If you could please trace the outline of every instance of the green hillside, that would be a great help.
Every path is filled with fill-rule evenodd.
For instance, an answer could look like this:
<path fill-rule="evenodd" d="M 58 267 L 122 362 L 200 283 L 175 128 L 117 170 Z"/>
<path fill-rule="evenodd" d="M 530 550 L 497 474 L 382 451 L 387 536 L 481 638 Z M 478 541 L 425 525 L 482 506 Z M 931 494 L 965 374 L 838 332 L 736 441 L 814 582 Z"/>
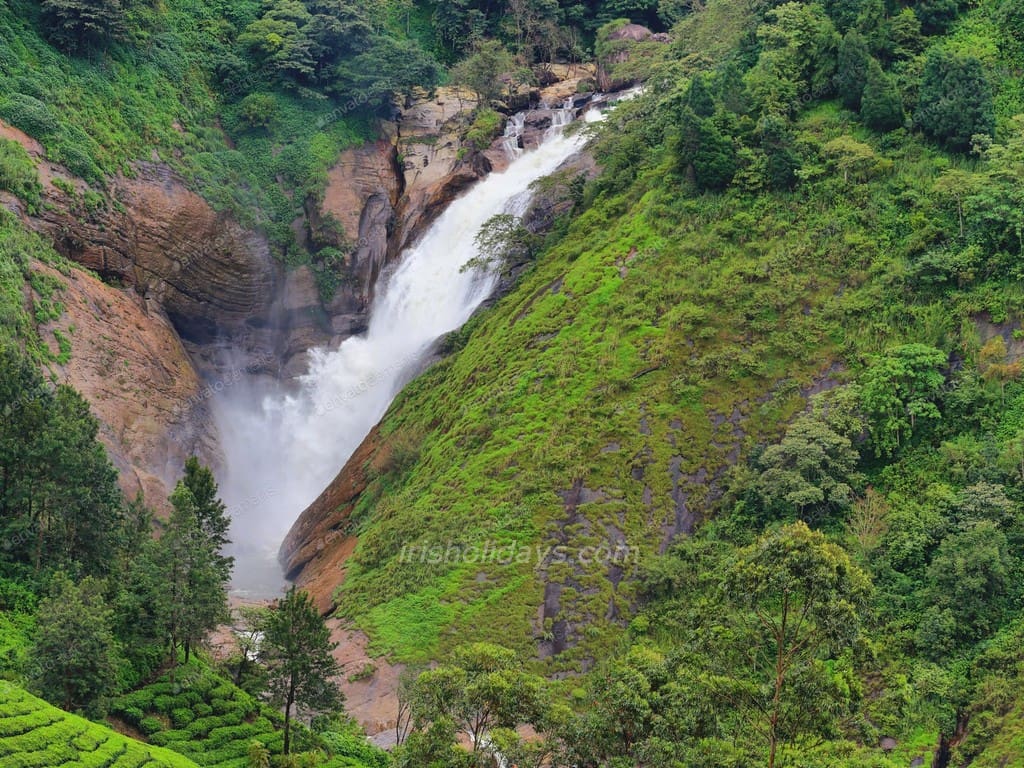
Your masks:
<path fill-rule="evenodd" d="M 6 214 L 0 220 L 0 477 L 0 609 L 0 671 L 68 707 L 113 718 L 204 766 L 308 764 L 480 768 L 495 764 L 643 768 L 1023 767 L 1024 510 L 1024 11 L 1015 0 L 706 0 L 367 2 L 355 0 L 241 2 L 80 0 L 112 23 L 81 24 L 79 0 L 0 1 L 0 118 L 21 128 L 92 185 L 90 204 L 105 205 L 111 177 L 156 154 L 219 208 L 266 229 L 282 258 L 337 263 L 335 246 L 302 254 L 291 229 L 341 149 L 370 136 L 396 93 L 500 65 L 514 82 L 533 82 L 537 62 L 598 57 L 608 78 L 645 81 L 644 94 L 617 107 L 590 146 L 601 172 L 591 181 L 568 172 L 541 185 L 563 213 L 542 234 L 511 225 L 512 288 L 443 343 L 444 358 L 407 387 L 385 417 L 349 529 L 359 540 L 335 597 L 339 615 L 367 634 L 372 651 L 409 666 L 401 682 L 397 748 L 389 758 L 340 718 L 324 679 L 308 680 L 296 716 L 324 711 L 295 733 L 296 755 L 283 755 L 281 655 L 214 665 L 190 655 L 225 614 L 224 510 L 209 472 L 192 464 L 171 500 L 175 512 L 157 540 L 149 514 L 121 498 L 86 404 L 69 388 L 46 388 L 37 368 L 49 359 L 33 328 L 59 311 L 59 285 L 31 275 L 30 257 L 64 265 Z M 2 765 L 47 765 L 146 748 L 53 709 L 4 682 Z M 33 210 L 42 200 L 26 153 L 0 142 L 0 183 Z M 327 631 L 311 603 L 313 634 Z M 49 650 L 68 647 L 56 670 Z M 625 27 L 628 18 L 666 36 Z"/>
<path fill-rule="evenodd" d="M 165 749 L 148 745 L 123 736 L 108 728 L 62 711 L 7 682 L 0 680 L 0 762 L 7 768 L 150 768 L 196 768 L 196 764 L 187 758 Z"/>

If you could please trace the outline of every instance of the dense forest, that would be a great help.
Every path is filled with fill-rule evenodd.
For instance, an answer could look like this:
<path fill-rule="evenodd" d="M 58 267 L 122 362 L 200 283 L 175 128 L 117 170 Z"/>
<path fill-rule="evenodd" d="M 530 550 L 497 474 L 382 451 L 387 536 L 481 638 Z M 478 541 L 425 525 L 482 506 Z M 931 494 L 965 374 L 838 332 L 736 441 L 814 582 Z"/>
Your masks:
<path fill-rule="evenodd" d="M 156 155 L 221 211 L 265 231 L 281 260 L 331 273 L 348 244 L 326 237 L 308 248 L 297 241 L 291 223 L 322 189 L 340 151 L 368 139 L 408 94 L 454 81 L 478 92 L 481 112 L 507 112 L 494 79 L 533 84 L 547 62 L 603 60 L 646 88 L 597 130 L 591 151 L 602 168 L 594 180 L 567 179 L 572 205 L 531 245 L 509 293 L 444 342 L 446 357 L 407 387 L 380 426 L 389 459 L 376 464 L 350 524 L 359 539 L 337 598 L 339 614 L 369 635 L 373 650 L 408 665 L 400 686 L 396 748 L 388 755 L 366 743 L 327 680 L 338 674 L 324 620 L 301 590 L 248 614 L 238 656 L 216 661 L 202 647 L 207 634 L 228 619 L 227 515 L 210 470 L 190 459 L 162 520 L 121 492 L 85 399 L 49 374 L 73 349 L 67 338 L 41 339 L 37 328 L 61 313 L 59 276 L 77 268 L 0 209 L 0 678 L 0 762 L 7 766 L 89 765 L 86 744 L 109 765 L 179 765 L 780 767 L 1023 766 L 1024 355 L 1024 9 L 1014 0 L 818 0 L 500 1 L 243 0 L 0 0 L 0 119 L 26 132 L 88 186 L 82 208 L 110 205 L 109 180 Z M 409 546 L 594 546 L 619 538 L 640 555 L 625 562 L 453 562 L 404 557 Z M 18 143 L 0 139 L 0 185 L 34 211 L 41 203 L 37 166 Z M 670 42 L 629 44 L 613 37 L 629 20 L 668 34 Z M 30 696 L 133 735 L 132 743 Z M 558 612 L 535 619 L 553 593 Z"/>

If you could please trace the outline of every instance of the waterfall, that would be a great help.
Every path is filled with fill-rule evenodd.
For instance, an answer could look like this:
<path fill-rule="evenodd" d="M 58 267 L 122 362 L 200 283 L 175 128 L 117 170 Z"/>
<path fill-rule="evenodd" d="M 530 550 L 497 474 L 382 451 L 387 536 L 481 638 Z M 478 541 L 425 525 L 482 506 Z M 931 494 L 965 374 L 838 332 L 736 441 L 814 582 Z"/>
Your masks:
<path fill-rule="evenodd" d="M 524 151 L 520 144 L 520 138 L 523 132 L 527 115 L 525 111 L 517 113 L 507 122 L 502 140 L 502 146 L 509 158 L 514 160 L 520 157 Z"/>
<path fill-rule="evenodd" d="M 236 558 L 235 587 L 239 594 L 258 597 L 279 594 L 282 579 L 276 560 L 277 549 L 295 519 L 327 486 L 385 412 L 394 397 L 418 369 L 433 343 L 441 336 L 460 327 L 491 292 L 498 276 L 475 270 L 462 271 L 463 266 L 478 254 L 474 237 L 489 219 L 500 213 L 522 214 L 529 203 L 531 183 L 552 173 L 586 142 L 582 131 L 567 136 L 563 127 L 573 119 L 570 101 L 558 123 L 536 150 L 521 151 L 515 131 L 522 130 L 522 120 L 516 116 L 507 135 L 512 162 L 507 170 L 487 176 L 449 206 L 414 246 L 405 251 L 396 267 L 381 276 L 366 333 L 346 340 L 335 349 L 316 348 L 310 352 L 307 372 L 292 387 L 243 385 L 228 387 L 213 405 L 227 467 L 220 478 L 221 492 L 233 519 L 233 554 Z M 589 122 L 600 118 L 594 110 L 585 116 Z"/>

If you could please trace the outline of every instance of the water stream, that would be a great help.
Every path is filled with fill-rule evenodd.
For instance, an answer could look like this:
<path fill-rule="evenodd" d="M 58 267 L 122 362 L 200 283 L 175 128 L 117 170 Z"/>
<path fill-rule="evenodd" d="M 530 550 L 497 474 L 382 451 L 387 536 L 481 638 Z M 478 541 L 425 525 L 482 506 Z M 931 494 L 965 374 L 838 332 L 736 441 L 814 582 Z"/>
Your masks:
<path fill-rule="evenodd" d="M 499 213 L 523 214 L 529 203 L 532 183 L 552 173 L 587 141 L 584 132 L 565 132 L 573 117 L 571 100 L 561 108 L 539 148 L 524 152 L 518 148 L 518 133 L 524 126 L 520 116 L 510 121 L 506 141 L 512 164 L 505 171 L 488 176 L 454 201 L 392 270 L 381 276 L 366 333 L 346 340 L 334 349 L 312 349 L 307 372 L 296 383 L 232 386 L 213 404 L 227 467 L 220 478 L 221 492 L 233 519 L 234 589 L 242 598 L 279 595 L 283 580 L 276 559 L 277 549 L 293 522 L 333 479 L 410 378 L 439 337 L 460 327 L 493 289 L 497 276 L 477 270 L 462 271 L 463 266 L 478 254 L 474 237 L 488 220 Z M 600 113 L 593 109 L 584 117 L 589 121 L 600 120 Z"/>

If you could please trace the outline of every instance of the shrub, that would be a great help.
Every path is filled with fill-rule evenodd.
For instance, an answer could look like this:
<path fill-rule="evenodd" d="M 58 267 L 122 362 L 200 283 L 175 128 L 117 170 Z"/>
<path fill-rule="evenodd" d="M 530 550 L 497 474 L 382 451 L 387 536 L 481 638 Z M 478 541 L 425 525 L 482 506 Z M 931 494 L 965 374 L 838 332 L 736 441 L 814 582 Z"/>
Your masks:
<path fill-rule="evenodd" d="M 145 736 L 152 736 L 164 730 L 164 725 L 158 718 L 151 716 L 145 717 L 137 724 L 139 729 Z"/>
<path fill-rule="evenodd" d="M 12 93 L 0 105 L 0 118 L 20 129 L 34 138 L 42 139 L 53 134 L 58 128 L 58 119 L 50 108 L 37 98 L 21 93 Z"/>
<path fill-rule="evenodd" d="M 487 148 L 490 144 L 501 132 L 502 118 L 494 109 L 484 108 L 479 111 L 473 123 L 466 134 L 466 143 L 471 145 L 478 150 Z"/>
<path fill-rule="evenodd" d="M 239 118 L 251 128 L 268 128 L 277 113 L 277 100 L 272 94 L 262 93 L 252 93 L 245 97 L 239 105 Z"/>
<path fill-rule="evenodd" d="M 195 719 L 195 714 L 189 709 L 180 707 L 173 710 L 171 714 L 171 721 L 175 728 L 182 728 L 188 725 Z"/>

